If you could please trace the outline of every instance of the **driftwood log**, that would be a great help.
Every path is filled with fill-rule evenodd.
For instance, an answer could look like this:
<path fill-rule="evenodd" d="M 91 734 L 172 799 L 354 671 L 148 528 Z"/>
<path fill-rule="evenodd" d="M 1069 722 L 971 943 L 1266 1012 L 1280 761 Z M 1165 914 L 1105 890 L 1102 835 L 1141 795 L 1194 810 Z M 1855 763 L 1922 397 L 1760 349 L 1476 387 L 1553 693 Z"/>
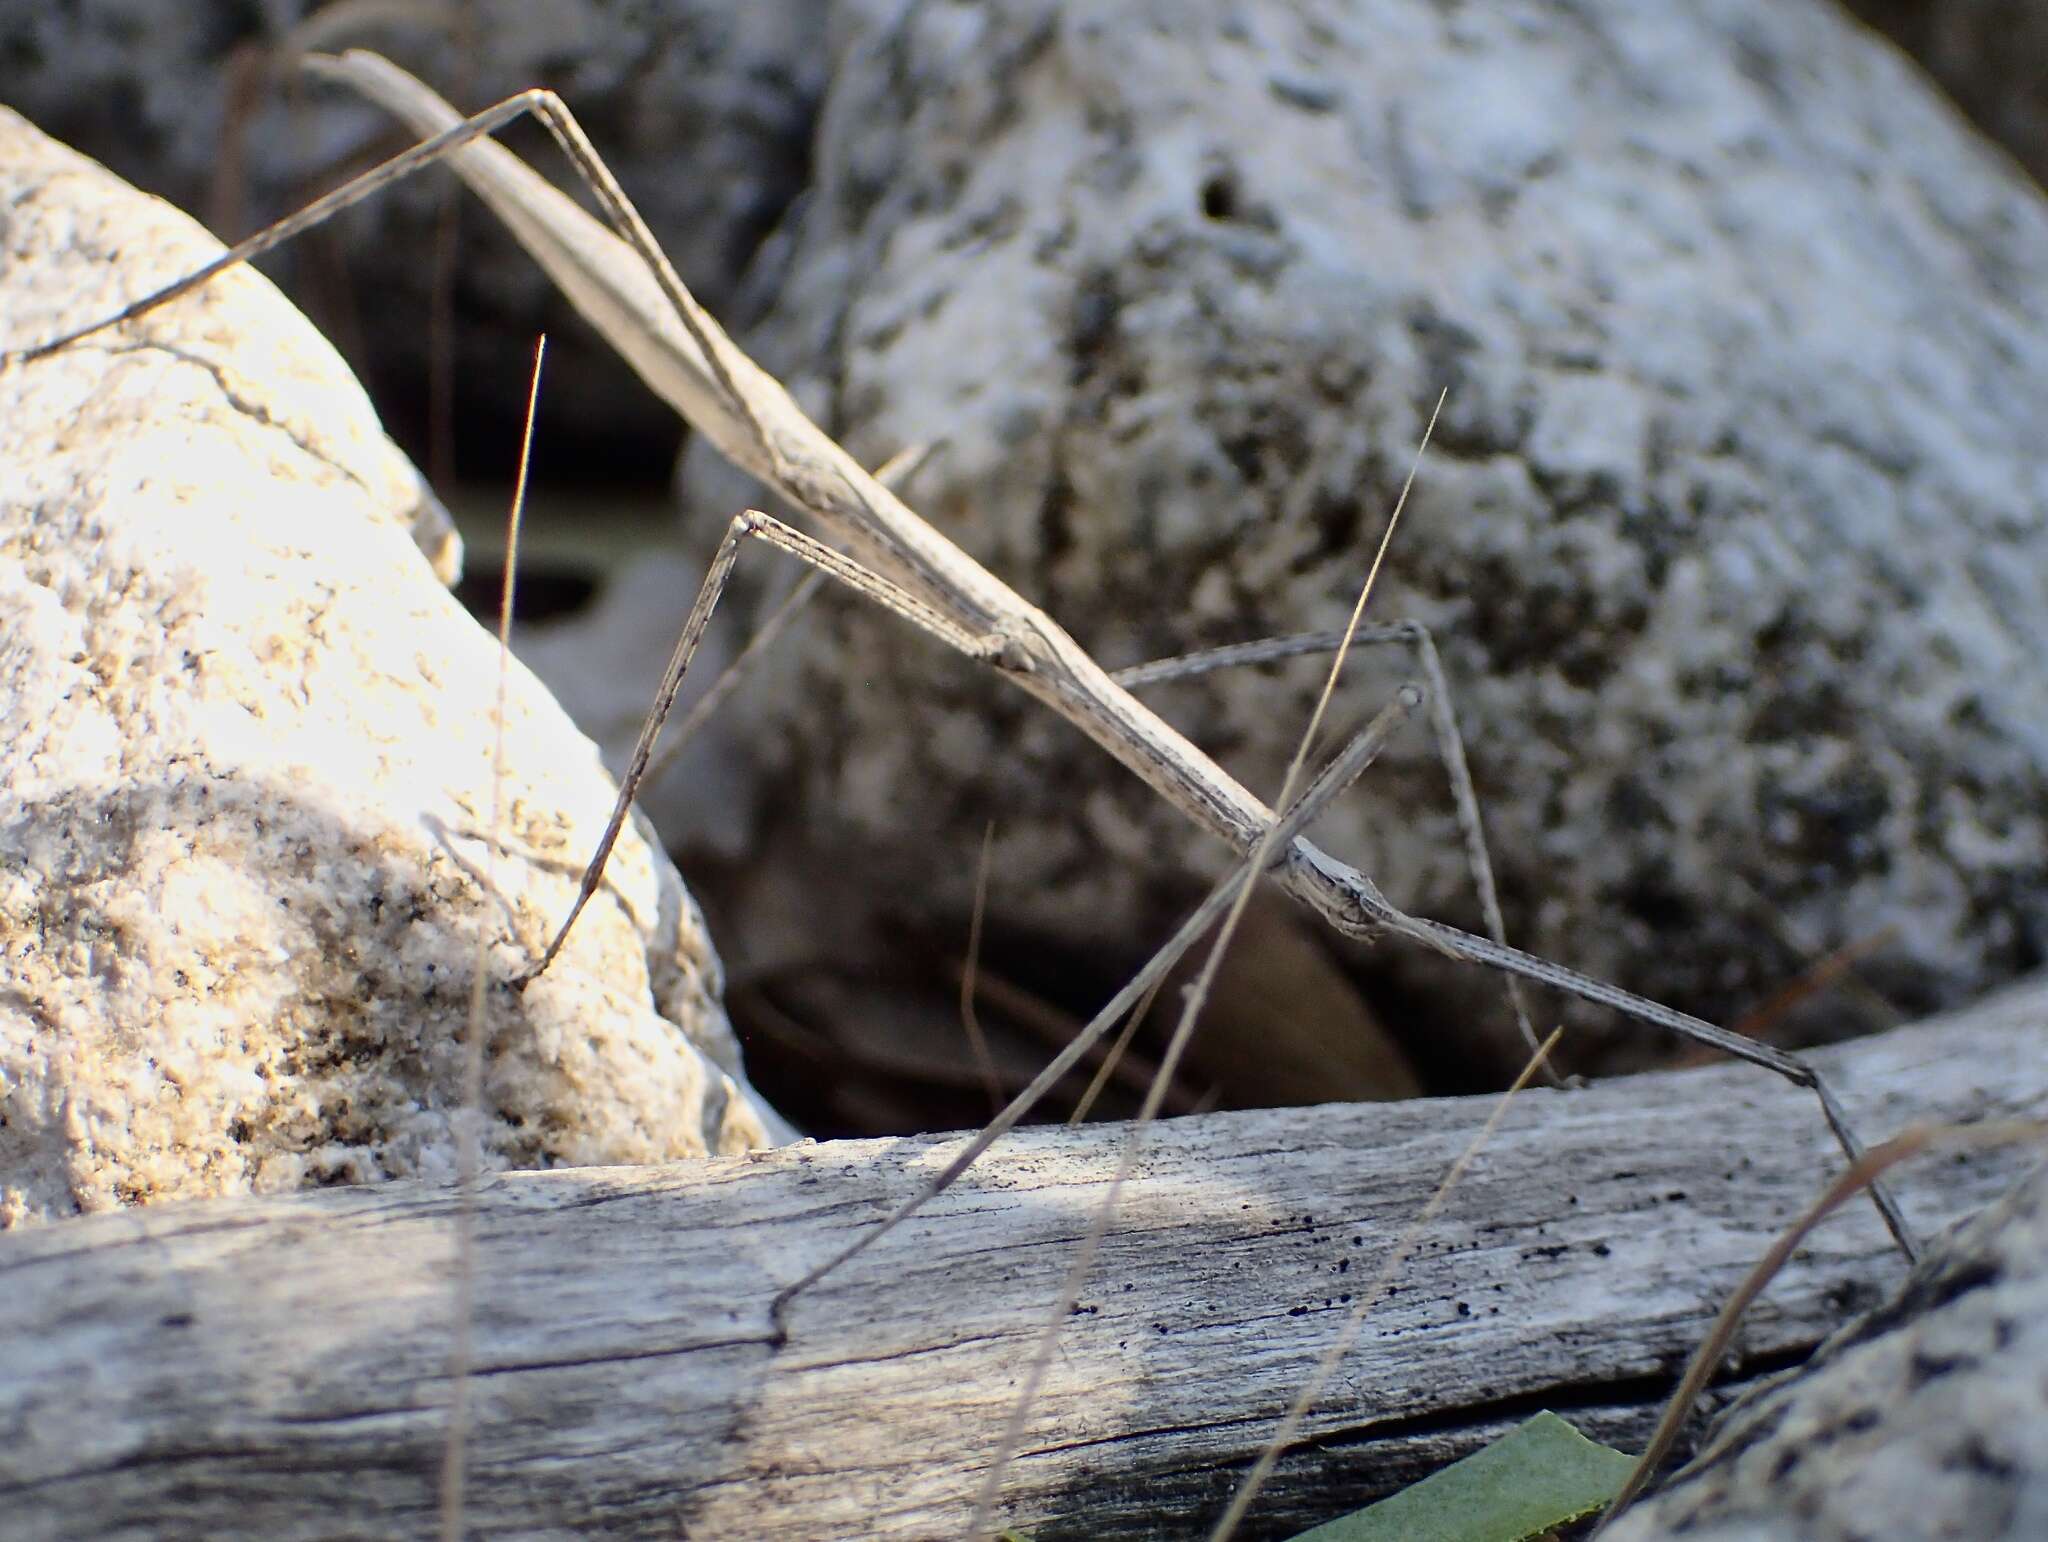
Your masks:
<path fill-rule="evenodd" d="M 481 1186 L 469 1533 L 495 1536 L 934 1537 L 959 1535 L 1039 1327 L 1125 1132 L 1105 1126 L 1017 1134 L 916 1220 L 792 1306 L 780 1346 L 768 1314 L 772 1294 L 903 1197 L 944 1158 L 952 1136 L 812 1145 L 665 1167 L 502 1174 Z M 413 1183 L 173 1205 L 0 1235 L 0 1532 L 11 1538 L 134 1536 L 391 1537 L 431 1530 L 448 1395 L 456 1193 Z M 1281 1535 L 1389 1490 L 1548 1406 L 1623 1447 L 1640 1439 L 1718 1300 L 1839 1160 L 1806 1095 L 1744 1068 L 1710 1068 L 1524 1096 L 1395 1279 L 1257 1510 L 1252 1535 Z M 1005 1490 L 1007 1518 L 1036 1537 L 1189 1535 L 1214 1514 L 1350 1306 L 1492 1104 L 1474 1099 L 1208 1115 L 1156 1127 L 1034 1411 Z M 2048 1091 L 2048 983 L 2034 983 L 1976 1008 L 1823 1055 L 1867 1136 L 1912 1122 L 2038 1112 Z M 1735 1390 L 1789 1364 L 1904 1274 L 1874 1214 L 1860 1205 L 1828 1222 L 1749 1316 L 1725 1382 Z M 1916 1227 L 1930 1232 L 1993 1199 L 2029 1159 L 2010 1151 L 1933 1161 L 1904 1173 L 1900 1193 Z"/>

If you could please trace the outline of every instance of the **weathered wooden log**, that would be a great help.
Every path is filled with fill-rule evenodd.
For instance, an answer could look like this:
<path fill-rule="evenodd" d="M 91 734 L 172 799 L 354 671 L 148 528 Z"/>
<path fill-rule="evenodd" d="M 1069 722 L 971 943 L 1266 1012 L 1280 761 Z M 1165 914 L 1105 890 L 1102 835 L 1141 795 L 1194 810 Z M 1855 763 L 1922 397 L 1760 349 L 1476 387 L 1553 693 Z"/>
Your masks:
<path fill-rule="evenodd" d="M 912 1191 L 954 1145 L 954 1136 L 812 1145 L 673 1166 L 501 1174 L 480 1189 L 470 1534 L 496 1536 L 933 1537 L 958 1535 L 1076 1241 L 1113 1168 L 1123 1126 L 1020 1133 L 900 1232 L 793 1304 L 779 1345 L 768 1309 L 774 1293 Z M 0 1533 L 23 1538 L 148 1535 L 390 1537 L 431 1529 L 448 1400 L 457 1195 L 445 1186 L 393 1185 L 165 1206 L 0 1235 Z M 1806 1095 L 1742 1068 L 1712 1068 L 1524 1096 L 1397 1276 L 1256 1512 L 1255 1535 L 1277 1535 L 1393 1488 L 1547 1405 L 1622 1446 L 1640 1439 L 1719 1298 L 1839 1160 Z M 1036 1537 L 1183 1535 L 1211 1517 L 1491 1101 L 1456 1100 L 1205 1115 L 1154 1128 L 1006 1479 L 1006 1516 Z M 1824 1057 L 1863 1130 L 2036 1110 L 2048 1088 L 2048 982 Z M 1859 1206 L 1826 1224 L 1749 1317 L 1727 1383 L 1736 1389 L 1788 1364 L 1904 1274 L 1873 1213 Z M 1973 1211 L 2012 1181 L 2025 1156 L 1980 1152 L 1907 1171 L 1900 1192 L 1915 1225 L 1929 1230 Z"/>

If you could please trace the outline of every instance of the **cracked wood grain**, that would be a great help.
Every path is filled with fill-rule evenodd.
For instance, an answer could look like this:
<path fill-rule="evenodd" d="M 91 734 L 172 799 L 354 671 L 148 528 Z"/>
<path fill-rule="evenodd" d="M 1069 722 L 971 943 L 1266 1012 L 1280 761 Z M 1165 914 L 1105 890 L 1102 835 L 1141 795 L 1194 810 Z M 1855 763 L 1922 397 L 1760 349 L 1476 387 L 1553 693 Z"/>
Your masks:
<path fill-rule="evenodd" d="M 1044 1307 L 1119 1155 L 1120 1126 L 1016 1134 L 900 1233 L 790 1307 L 788 1342 L 775 1343 L 768 1308 L 775 1291 L 888 1211 L 944 1160 L 959 1136 L 810 1145 L 680 1166 L 501 1174 L 479 1192 L 471 1531 L 487 1536 L 934 1537 L 959 1533 Z M 0 1510 L 8 1536 L 392 1536 L 432 1527 L 453 1306 L 455 1193 L 442 1187 L 395 1185 L 160 1207 L 0 1236 Z M 1528 1092 L 1401 1275 L 1260 1505 L 1250 1535 L 1279 1535 L 1397 1486 L 1547 1405 L 1622 1446 L 1639 1441 L 1722 1294 L 1833 1169 L 1835 1152 L 1794 1089 L 1722 1067 L 1609 1083 L 1581 1093 Z M 1491 1106 L 1485 1098 L 1200 1116 L 1159 1125 L 1063 1342 L 1005 1492 L 1006 1516 L 1038 1538 L 1181 1534 L 1217 1512 L 1365 1279 Z M 1822 1055 L 1854 1114 L 1882 1133 L 1913 1120 L 2037 1113 L 2048 1092 L 2048 981 L 1957 1015 Z M 1744 1326 L 1733 1385 L 1783 1367 L 1902 1275 L 1880 1223 L 1860 1208 L 1828 1222 Z M 1915 1224 L 1933 1229 L 1994 1198 L 2025 1159 L 2011 1152 L 1921 1166 L 1900 1187 Z"/>

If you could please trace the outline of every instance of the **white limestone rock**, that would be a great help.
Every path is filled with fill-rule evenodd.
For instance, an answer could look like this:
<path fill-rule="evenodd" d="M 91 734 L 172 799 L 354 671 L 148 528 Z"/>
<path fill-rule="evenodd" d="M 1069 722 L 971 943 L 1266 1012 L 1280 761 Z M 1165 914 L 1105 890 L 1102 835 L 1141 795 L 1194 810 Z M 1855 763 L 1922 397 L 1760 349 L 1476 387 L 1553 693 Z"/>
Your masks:
<path fill-rule="evenodd" d="M 1904 1010 L 1963 1000 L 2048 954 L 2048 464 L 2040 455 L 2039 403 L 2048 393 L 2048 215 L 2039 196 L 1884 45 L 1822 6 L 1759 0 L 1708 5 L 1535 8 L 1029 0 L 841 6 L 812 192 L 776 243 L 774 309 L 745 339 L 865 462 L 940 440 L 911 501 L 1112 664 L 1342 621 L 1440 390 L 1450 395 L 1373 612 L 1432 625 L 1452 674 L 1517 944 L 1716 1018 L 1748 1007 L 1830 949 L 1899 929 L 1862 972 Z M 1149 948 L 1217 848 L 1054 720 L 888 617 L 848 604 L 735 703 L 733 739 L 761 757 L 765 810 L 790 810 L 834 865 L 900 905 L 965 916 L 983 821 L 998 819 L 991 917 L 1078 944 Z M 1441 770 L 1417 731 L 1317 831 L 1410 908 L 1477 924 Z M 1156 691 L 1154 700 L 1255 789 L 1273 793 L 1321 675 L 1312 663 Z M 1500 1015 L 1494 981 L 1407 948 L 1381 957 L 1430 1023 Z M 747 492 L 694 447 L 684 465 L 690 518 L 710 541 Z M 1361 720 L 1409 666 L 1363 663 L 1342 701 Z M 1855 1010 L 1827 997 L 1789 1032 L 1843 1032 Z"/>
<path fill-rule="evenodd" d="M 720 963 L 675 872 L 635 828 L 561 963 L 522 996 L 508 985 L 568 906 L 581 862 L 614 797 L 594 750 L 523 667 L 507 680 L 504 856 L 487 891 L 497 650 L 437 579 L 413 531 L 453 570 L 454 542 L 441 513 L 332 350 L 261 278 L 242 270 L 142 320 L 41 359 L 0 363 L 0 1007 L 0 1225 L 177 1197 L 452 1171 L 463 1032 L 479 940 L 489 943 L 486 1161 L 490 1167 L 640 1162 L 760 1146 L 783 1132 L 747 1087 L 720 1000 Z M 105 315 L 219 251 L 195 224 L 0 111 L 0 350 L 18 350 Z"/>
<path fill-rule="evenodd" d="M 2048 1534 L 2048 1168 L 1930 1250 L 1895 1299 L 1827 1340 L 1804 1367 L 1732 1407 L 1699 1457 L 1663 1490 L 1604 1533 L 1614 1542 L 1682 1536 L 1693 1542 L 1849 1542 L 1863 1538 L 2028 1542 Z"/>

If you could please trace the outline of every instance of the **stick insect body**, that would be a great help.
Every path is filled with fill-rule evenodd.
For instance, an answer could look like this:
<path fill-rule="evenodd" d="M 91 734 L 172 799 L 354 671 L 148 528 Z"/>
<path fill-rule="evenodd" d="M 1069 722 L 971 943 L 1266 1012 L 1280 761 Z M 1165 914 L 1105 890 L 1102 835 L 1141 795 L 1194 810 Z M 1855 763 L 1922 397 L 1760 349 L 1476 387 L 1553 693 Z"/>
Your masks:
<path fill-rule="evenodd" d="M 744 354 L 691 296 L 565 106 L 550 91 L 528 90 L 466 120 L 424 85 L 375 54 L 308 59 L 315 74 L 347 82 L 429 138 L 190 275 L 98 324 L 16 355 L 22 363 L 145 313 L 433 161 L 446 158 L 589 320 L 652 387 L 732 462 L 805 512 L 844 552 L 752 510 L 736 518 L 722 542 L 662 681 L 656 711 L 640 735 L 604 839 L 586 869 L 577 904 L 520 984 L 548 968 L 582 907 L 601 885 L 604 866 L 698 640 L 745 540 L 762 540 L 847 583 L 994 670 L 1063 716 L 1191 818 L 1244 854 L 1257 850 L 1276 815 L 1138 699 L 1063 630 L 922 519 L 804 416 L 784 388 Z M 1863 1151 L 1830 1087 L 1807 1061 L 1512 947 L 1500 937 L 1488 879 L 1480 880 L 1492 936 L 1479 936 L 1400 910 L 1368 877 L 1289 830 L 1267 870 L 1270 877 L 1344 935 L 1369 939 L 1388 934 L 1605 1007 L 1763 1067 L 1814 1091 L 1842 1149 L 1853 1163 Z M 540 119 L 586 179 L 612 227 L 608 229 L 487 136 L 527 112 Z M 1916 1249 L 1889 1193 L 1872 1188 L 1879 1211 L 1903 1252 Z M 936 1193 L 1001 1132 L 993 1125 L 929 1192 Z M 1448 720 L 1440 672 L 1431 681 L 1434 713 Z M 1214 655 L 1180 666 L 1184 673 L 1232 660 Z M 784 1295 L 837 1267 L 836 1259 Z M 1127 673 L 1129 685 L 1163 676 Z M 1461 819 L 1474 846 L 1477 823 Z"/>

